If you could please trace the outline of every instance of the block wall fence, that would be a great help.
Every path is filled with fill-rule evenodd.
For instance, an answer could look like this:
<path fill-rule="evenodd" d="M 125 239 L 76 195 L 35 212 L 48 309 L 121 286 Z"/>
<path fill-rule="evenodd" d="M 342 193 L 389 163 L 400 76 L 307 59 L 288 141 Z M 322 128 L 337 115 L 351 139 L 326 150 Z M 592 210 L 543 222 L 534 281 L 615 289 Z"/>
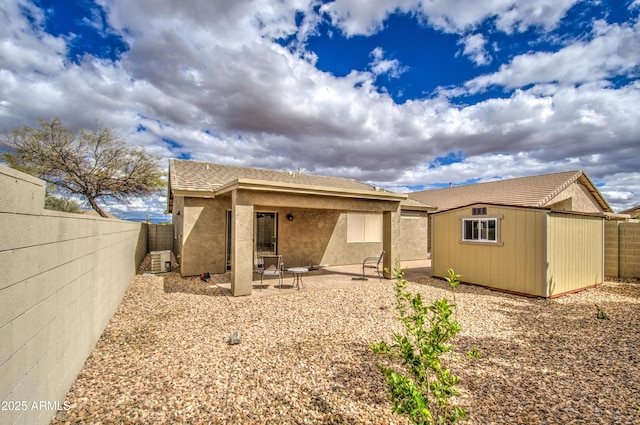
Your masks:
<path fill-rule="evenodd" d="M 149 252 L 156 251 L 164 251 L 166 250 L 173 251 L 174 232 L 172 224 L 159 225 L 150 223 L 146 224 L 148 237 L 147 240 L 147 248 Z"/>
<path fill-rule="evenodd" d="M 611 221 L 605 223 L 605 276 L 615 278 L 640 278 L 640 222 L 627 222 Z"/>
<path fill-rule="evenodd" d="M 147 250 L 147 228 L 139 223 L 44 210 L 45 182 L 9 168 L 0 166 L 0 306 L 0 424 L 49 424 L 58 407 L 64 408 L 63 402 L 68 391 L 117 308 Z"/>

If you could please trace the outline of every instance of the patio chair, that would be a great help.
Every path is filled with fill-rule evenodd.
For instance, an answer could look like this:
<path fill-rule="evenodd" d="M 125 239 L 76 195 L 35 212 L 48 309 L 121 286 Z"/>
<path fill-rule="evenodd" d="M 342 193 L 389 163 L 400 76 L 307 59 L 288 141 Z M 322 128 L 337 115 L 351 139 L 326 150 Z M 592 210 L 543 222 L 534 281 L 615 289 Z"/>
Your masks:
<path fill-rule="evenodd" d="M 365 269 L 370 268 L 375 269 L 378 275 L 379 280 L 381 281 L 382 272 L 381 271 L 381 265 L 383 257 L 384 257 L 385 251 L 382 251 L 378 257 L 369 257 L 365 258 L 362 264 L 362 280 L 367 280 L 365 273 Z"/>
<path fill-rule="evenodd" d="M 282 255 L 266 255 L 261 257 L 262 259 L 262 268 L 258 270 L 261 276 L 261 281 L 260 290 L 262 290 L 264 276 L 278 276 L 279 286 L 280 290 L 284 274 L 284 266 L 282 258 Z"/>

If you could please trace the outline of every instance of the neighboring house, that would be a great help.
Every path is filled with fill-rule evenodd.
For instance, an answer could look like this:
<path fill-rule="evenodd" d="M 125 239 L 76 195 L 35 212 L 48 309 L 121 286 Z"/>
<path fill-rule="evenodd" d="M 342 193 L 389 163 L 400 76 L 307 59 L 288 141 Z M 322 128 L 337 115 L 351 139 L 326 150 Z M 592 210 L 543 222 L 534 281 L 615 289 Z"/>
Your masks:
<path fill-rule="evenodd" d="M 602 283 L 604 279 L 604 221 L 607 215 L 613 215 L 611 207 L 584 171 L 566 172 L 483 183 L 412 193 L 411 198 L 425 203 L 437 205 L 439 210 L 430 219 L 432 266 L 434 276 L 446 277 L 448 267 L 463 275 L 463 281 L 505 291 L 536 296 L 551 297 Z"/>
<path fill-rule="evenodd" d="M 624 214 L 629 215 L 630 218 L 635 219 L 640 219 L 640 205 L 639 205 L 637 206 L 636 206 L 620 212 L 619 214 L 623 215 Z"/>
<path fill-rule="evenodd" d="M 426 258 L 427 211 L 436 209 L 419 201 L 409 200 L 406 194 L 397 194 L 350 179 L 320 176 L 298 173 L 171 159 L 169 166 L 168 211 L 172 213 L 174 228 L 174 251 L 179 258 L 181 273 L 186 276 L 204 273 L 221 273 L 231 269 L 232 291 L 234 296 L 251 294 L 253 274 L 262 254 L 282 254 L 286 267 L 354 264 L 385 249 L 384 266 L 392 270 L 394 257 L 402 260 Z"/>
<path fill-rule="evenodd" d="M 101 217 L 99 213 L 96 211 L 92 209 L 83 209 L 79 211 L 82 214 L 92 216 Z M 119 219 L 119 218 L 110 213 L 105 211 L 107 218 L 114 219 Z"/>

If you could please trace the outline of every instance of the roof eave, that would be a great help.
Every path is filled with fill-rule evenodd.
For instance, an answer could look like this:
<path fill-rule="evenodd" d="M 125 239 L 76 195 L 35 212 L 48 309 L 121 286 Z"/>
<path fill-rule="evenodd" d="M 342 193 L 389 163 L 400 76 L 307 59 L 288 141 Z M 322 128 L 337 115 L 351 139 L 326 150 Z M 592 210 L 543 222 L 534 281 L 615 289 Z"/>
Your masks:
<path fill-rule="evenodd" d="M 354 189 L 339 188 L 323 186 L 314 186 L 289 183 L 285 183 L 248 179 L 237 179 L 218 188 L 214 193 L 218 196 L 228 193 L 234 190 L 249 190 L 258 191 L 277 192 L 306 195 L 319 195 L 339 197 L 355 198 L 375 200 L 394 201 L 400 202 L 408 198 L 408 194 L 401 194 L 383 191 L 370 191 Z"/>
<path fill-rule="evenodd" d="M 605 213 L 613 213 L 614 211 L 604 197 L 600 192 L 595 185 L 585 173 L 581 174 L 580 179 L 587 189 L 594 197 L 599 202 Z"/>
<path fill-rule="evenodd" d="M 178 196 L 186 197 L 205 198 L 216 198 L 216 191 L 211 190 L 207 191 L 203 190 L 185 189 L 175 189 L 172 191 L 173 197 Z"/>
<path fill-rule="evenodd" d="M 429 204 L 423 203 L 422 202 L 423 205 L 410 204 L 406 203 L 401 203 L 401 209 L 407 211 L 415 211 L 434 212 L 438 210 L 438 207 Z"/>

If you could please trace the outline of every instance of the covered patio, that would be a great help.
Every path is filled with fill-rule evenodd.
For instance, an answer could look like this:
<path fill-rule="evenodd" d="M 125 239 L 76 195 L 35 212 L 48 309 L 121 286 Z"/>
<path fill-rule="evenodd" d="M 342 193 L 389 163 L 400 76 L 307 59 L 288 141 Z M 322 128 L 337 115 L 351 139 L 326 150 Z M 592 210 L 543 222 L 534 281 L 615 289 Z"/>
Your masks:
<path fill-rule="evenodd" d="M 426 257 L 427 213 L 436 207 L 408 199 L 407 194 L 395 193 L 351 179 L 223 165 L 171 159 L 169 173 L 168 207 L 174 224 L 174 253 L 178 258 L 181 276 L 198 276 L 203 273 L 222 276 L 221 284 L 228 284 L 233 297 L 251 296 L 259 287 L 255 270 L 262 265 L 264 256 L 282 255 L 285 266 L 324 270 L 327 266 L 356 264 L 384 250 L 383 269 L 393 269 L 393 258 L 412 260 Z M 307 273 L 302 279 L 309 282 L 315 273 Z M 359 273 L 354 270 L 348 279 Z"/>
<path fill-rule="evenodd" d="M 265 277 L 263 287 L 261 288 L 260 274 L 254 273 L 251 295 L 240 297 L 234 297 L 231 291 L 231 273 L 217 274 L 211 276 L 210 284 L 218 287 L 225 296 L 231 301 L 282 295 L 300 292 L 305 292 L 335 289 L 350 288 L 365 285 L 369 282 L 378 282 L 378 277 L 375 270 L 367 269 L 365 273 L 367 280 L 358 280 L 362 275 L 362 264 L 353 264 L 352 265 L 330 266 L 308 271 L 302 277 L 302 284 L 300 290 L 296 288 L 293 273 L 285 272 L 281 290 L 279 286 L 277 277 Z M 418 279 L 431 277 L 431 259 L 402 261 L 400 266 L 405 269 L 405 278 L 414 282 Z M 382 277 L 382 282 L 387 281 L 391 286 L 395 280 Z"/>

